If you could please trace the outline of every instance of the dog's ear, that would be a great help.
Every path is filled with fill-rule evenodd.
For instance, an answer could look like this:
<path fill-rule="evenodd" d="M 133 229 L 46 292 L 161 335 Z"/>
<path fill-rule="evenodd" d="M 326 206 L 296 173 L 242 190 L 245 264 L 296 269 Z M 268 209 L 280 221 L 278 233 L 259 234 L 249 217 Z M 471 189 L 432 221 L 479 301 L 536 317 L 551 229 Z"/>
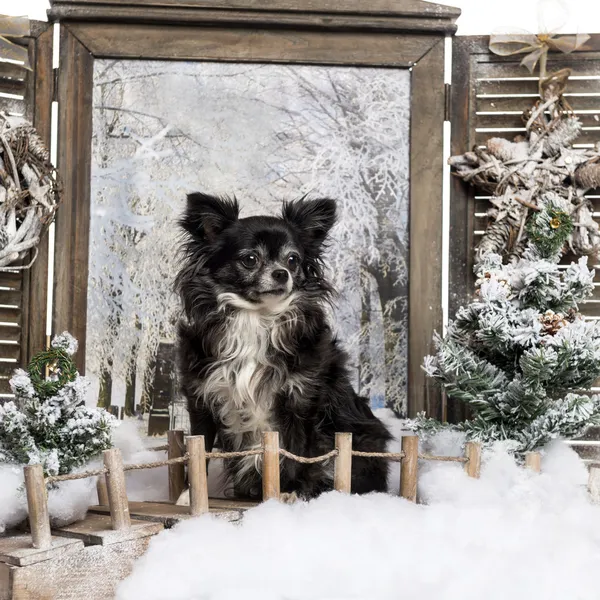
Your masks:
<path fill-rule="evenodd" d="M 284 203 L 282 213 L 283 218 L 287 223 L 296 228 L 299 232 L 305 245 L 311 245 L 318 251 L 324 242 L 330 230 L 336 222 L 336 202 L 331 199 L 323 199 L 307 200 L 303 198 L 295 201 Z"/>
<path fill-rule="evenodd" d="M 236 199 L 220 198 L 201 193 L 192 193 L 187 195 L 187 207 L 179 224 L 194 237 L 203 241 L 213 242 L 225 229 L 238 220 L 239 214 L 239 206 Z"/>

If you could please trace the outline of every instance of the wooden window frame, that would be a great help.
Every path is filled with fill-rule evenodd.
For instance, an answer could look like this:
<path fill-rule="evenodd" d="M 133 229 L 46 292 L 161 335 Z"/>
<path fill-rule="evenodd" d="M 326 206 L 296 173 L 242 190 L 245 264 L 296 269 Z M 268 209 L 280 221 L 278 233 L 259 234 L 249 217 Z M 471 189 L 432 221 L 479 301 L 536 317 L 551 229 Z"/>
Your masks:
<path fill-rule="evenodd" d="M 95 58 L 279 63 L 402 68 L 411 70 L 410 167 L 408 410 L 410 417 L 423 410 L 434 416 L 441 416 L 441 394 L 428 383 L 421 368 L 423 357 L 432 351 L 433 331 L 441 331 L 443 132 L 445 105 L 444 67 L 444 37 L 454 32 L 458 10 L 413 0 L 374 0 L 367 11 L 355 0 L 346 2 L 343 9 L 337 9 L 331 0 L 310 0 L 311 12 L 297 11 L 290 0 L 187 0 L 139 0 L 94 2 L 62 0 L 53 2 L 50 17 L 61 19 L 60 60 L 58 84 L 59 117 L 58 166 L 64 185 L 63 203 L 57 214 L 54 282 L 53 331 L 69 330 L 81 342 L 76 364 L 83 373 L 85 360 L 89 241 L 93 66 Z"/>

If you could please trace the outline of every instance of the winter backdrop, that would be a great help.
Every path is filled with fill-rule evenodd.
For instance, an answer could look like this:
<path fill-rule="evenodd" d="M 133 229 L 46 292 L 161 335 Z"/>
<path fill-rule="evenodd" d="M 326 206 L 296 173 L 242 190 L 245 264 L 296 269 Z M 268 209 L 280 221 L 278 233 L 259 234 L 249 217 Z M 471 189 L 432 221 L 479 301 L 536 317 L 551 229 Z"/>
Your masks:
<path fill-rule="evenodd" d="M 329 253 L 330 274 L 339 292 L 333 321 L 351 356 L 355 386 L 377 406 L 384 404 L 403 414 L 406 401 L 409 115 L 410 73 L 406 70 L 301 66 L 97 60 L 94 68 L 92 198 L 86 373 L 112 386 L 113 404 L 122 404 L 127 381 L 135 377 L 137 393 L 152 380 L 153 360 L 160 342 L 172 342 L 179 305 L 170 288 L 178 266 L 178 230 L 175 222 L 190 191 L 237 195 L 244 216 L 279 213 L 282 201 L 308 194 L 338 199 L 340 217 Z"/>

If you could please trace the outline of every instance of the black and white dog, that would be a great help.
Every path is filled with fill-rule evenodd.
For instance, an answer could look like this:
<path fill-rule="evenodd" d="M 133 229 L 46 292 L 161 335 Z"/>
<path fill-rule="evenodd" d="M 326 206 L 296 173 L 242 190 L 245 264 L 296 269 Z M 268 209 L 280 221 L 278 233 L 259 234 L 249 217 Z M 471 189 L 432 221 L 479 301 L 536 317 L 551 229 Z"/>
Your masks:
<path fill-rule="evenodd" d="M 204 435 L 208 452 L 212 449 L 216 436 L 223 451 L 236 451 L 259 448 L 264 431 L 279 431 L 281 448 L 306 458 L 327 453 L 334 447 L 334 432 L 352 432 L 354 450 L 384 452 L 391 434 L 373 414 L 366 398 L 357 396 L 350 383 L 345 356 L 328 325 L 325 310 L 333 291 L 324 278 L 322 257 L 329 231 L 336 220 L 336 205 L 332 199 L 302 200 L 284 204 L 281 217 L 239 217 L 238 201 L 198 193 L 190 194 L 181 224 L 186 233 L 185 258 L 176 282 L 185 313 L 179 325 L 179 367 L 182 390 L 188 401 L 192 435 Z M 281 467 L 281 491 L 289 495 L 310 498 L 333 487 L 333 461 L 306 465 L 283 459 Z M 262 487 L 260 468 L 255 455 L 227 461 L 226 470 L 239 496 L 260 498 Z M 352 492 L 386 491 L 387 461 L 354 456 L 352 467 Z"/>

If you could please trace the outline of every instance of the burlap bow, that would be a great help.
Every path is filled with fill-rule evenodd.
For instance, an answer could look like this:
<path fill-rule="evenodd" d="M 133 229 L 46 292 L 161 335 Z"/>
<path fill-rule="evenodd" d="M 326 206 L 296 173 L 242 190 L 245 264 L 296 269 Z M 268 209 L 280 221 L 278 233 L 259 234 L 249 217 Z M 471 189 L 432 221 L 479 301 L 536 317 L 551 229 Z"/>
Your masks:
<path fill-rule="evenodd" d="M 30 29 L 29 20 L 25 17 L 13 17 L 4 15 L 0 15 L 0 59 L 21 62 L 26 69 L 31 70 L 27 48 L 14 43 L 8 40 L 5 36 L 14 38 L 30 36 Z"/>
<path fill-rule="evenodd" d="M 548 51 L 552 50 L 569 53 L 580 49 L 590 37 L 586 34 L 566 35 L 558 37 L 551 33 L 536 34 L 525 33 L 501 34 L 495 34 L 490 37 L 489 50 L 500 56 L 509 56 L 519 54 L 526 54 L 521 62 L 532 74 L 539 60 L 540 64 L 540 76 L 545 76 Z"/>

